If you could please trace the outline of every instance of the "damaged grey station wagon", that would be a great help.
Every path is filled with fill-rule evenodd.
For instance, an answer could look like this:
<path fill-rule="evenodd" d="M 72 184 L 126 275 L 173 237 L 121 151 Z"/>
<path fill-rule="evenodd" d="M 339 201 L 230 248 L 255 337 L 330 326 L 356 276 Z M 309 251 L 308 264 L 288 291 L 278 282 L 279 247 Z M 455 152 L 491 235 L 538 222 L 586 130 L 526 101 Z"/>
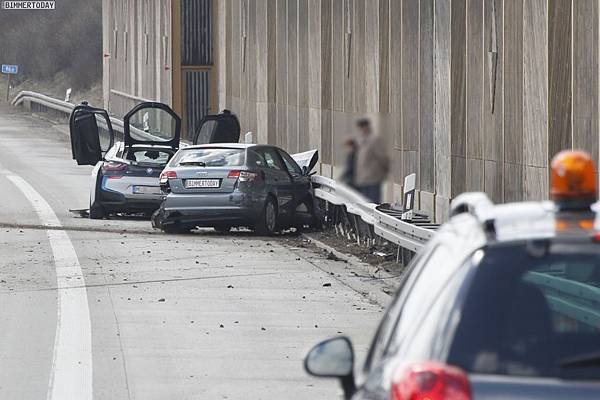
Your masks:
<path fill-rule="evenodd" d="M 280 148 L 269 145 L 227 143 L 190 146 L 178 151 L 161 174 L 160 181 L 165 196 L 160 208 L 152 217 L 153 226 L 167 232 L 184 232 L 199 227 L 213 227 L 220 233 L 228 232 L 232 227 L 247 227 L 262 235 L 269 235 L 288 227 L 301 228 L 305 226 L 317 227 L 320 221 L 318 208 L 313 195 L 310 173 L 319 158 L 316 150 L 291 156 Z"/>

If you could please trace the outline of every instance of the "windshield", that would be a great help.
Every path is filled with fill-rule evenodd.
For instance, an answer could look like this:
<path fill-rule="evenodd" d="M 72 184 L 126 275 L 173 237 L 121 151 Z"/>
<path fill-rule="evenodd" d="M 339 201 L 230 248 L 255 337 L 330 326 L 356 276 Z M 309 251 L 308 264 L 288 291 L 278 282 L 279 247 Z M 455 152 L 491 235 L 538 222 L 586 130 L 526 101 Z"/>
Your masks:
<path fill-rule="evenodd" d="M 174 158 L 170 166 L 177 167 L 194 166 L 209 167 L 240 166 L 244 164 L 245 160 L 245 149 L 219 148 L 197 148 L 195 149 L 189 149 L 181 150 Z"/>
<path fill-rule="evenodd" d="M 162 150 L 135 149 L 131 149 L 128 153 L 126 158 L 131 161 L 135 162 L 142 165 L 166 165 L 172 153 Z"/>
<path fill-rule="evenodd" d="M 449 361 L 471 372 L 492 374 L 555 377 L 581 379 L 598 377 L 600 372 L 600 359 L 592 357 L 600 352 L 600 246 L 596 244 L 547 244 L 542 243 L 535 245 L 505 245 L 487 249 L 470 286 L 450 354 Z M 583 363 L 576 360 L 588 360 Z"/>

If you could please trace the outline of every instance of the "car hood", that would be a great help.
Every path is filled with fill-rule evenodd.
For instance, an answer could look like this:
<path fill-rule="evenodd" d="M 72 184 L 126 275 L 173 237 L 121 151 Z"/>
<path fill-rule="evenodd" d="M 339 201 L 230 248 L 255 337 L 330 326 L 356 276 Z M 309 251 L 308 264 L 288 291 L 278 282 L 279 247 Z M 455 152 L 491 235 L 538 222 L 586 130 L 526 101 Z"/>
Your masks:
<path fill-rule="evenodd" d="M 301 168 L 306 167 L 309 173 L 314 168 L 318 161 L 318 149 L 308 151 L 304 152 L 291 155 L 291 156 Z"/>

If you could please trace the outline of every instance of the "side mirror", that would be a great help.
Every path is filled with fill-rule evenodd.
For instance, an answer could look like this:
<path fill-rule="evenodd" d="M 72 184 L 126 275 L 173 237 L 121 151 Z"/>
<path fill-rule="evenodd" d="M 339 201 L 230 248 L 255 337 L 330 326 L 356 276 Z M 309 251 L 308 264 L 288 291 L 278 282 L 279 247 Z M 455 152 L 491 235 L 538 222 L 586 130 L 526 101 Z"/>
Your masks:
<path fill-rule="evenodd" d="M 350 340 L 346 337 L 337 337 L 322 342 L 311 349 L 304 360 L 304 366 L 306 371 L 311 375 L 318 377 L 332 377 L 340 379 L 344 393 L 345 399 L 350 399 L 356 390 L 354 378 L 354 351 Z"/>
<path fill-rule="evenodd" d="M 305 176 L 309 174 L 309 171 L 307 166 L 303 166 L 302 169 L 303 176 L 304 174 Z"/>

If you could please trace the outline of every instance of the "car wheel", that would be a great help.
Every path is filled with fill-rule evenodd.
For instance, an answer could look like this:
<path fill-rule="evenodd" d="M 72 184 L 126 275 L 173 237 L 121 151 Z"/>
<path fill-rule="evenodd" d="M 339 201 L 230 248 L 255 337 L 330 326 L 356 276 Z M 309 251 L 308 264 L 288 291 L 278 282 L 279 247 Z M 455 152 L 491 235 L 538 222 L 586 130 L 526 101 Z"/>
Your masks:
<path fill-rule="evenodd" d="M 95 203 L 90 206 L 89 213 L 90 220 L 91 219 L 102 219 L 106 217 L 106 212 L 103 206 Z"/>
<path fill-rule="evenodd" d="M 216 232 L 220 234 L 226 234 L 230 232 L 232 228 L 231 226 L 225 225 L 219 225 L 213 227 Z"/>
<path fill-rule="evenodd" d="M 304 228 L 304 225 L 308 225 L 312 229 L 317 230 L 321 230 L 323 226 L 319 208 L 312 197 L 308 197 L 302 202 L 296 211 L 295 221 L 294 225 L 299 232 Z"/>
<path fill-rule="evenodd" d="M 168 234 L 176 234 L 189 233 L 192 229 L 191 227 L 187 226 L 182 226 L 175 224 L 170 224 L 172 225 L 167 225 L 162 227 L 163 232 L 167 233 Z"/>
<path fill-rule="evenodd" d="M 276 203 L 274 198 L 269 196 L 266 202 L 260 217 L 254 227 L 254 231 L 259 235 L 268 236 L 272 235 L 276 232 L 278 224 L 278 212 Z"/>

